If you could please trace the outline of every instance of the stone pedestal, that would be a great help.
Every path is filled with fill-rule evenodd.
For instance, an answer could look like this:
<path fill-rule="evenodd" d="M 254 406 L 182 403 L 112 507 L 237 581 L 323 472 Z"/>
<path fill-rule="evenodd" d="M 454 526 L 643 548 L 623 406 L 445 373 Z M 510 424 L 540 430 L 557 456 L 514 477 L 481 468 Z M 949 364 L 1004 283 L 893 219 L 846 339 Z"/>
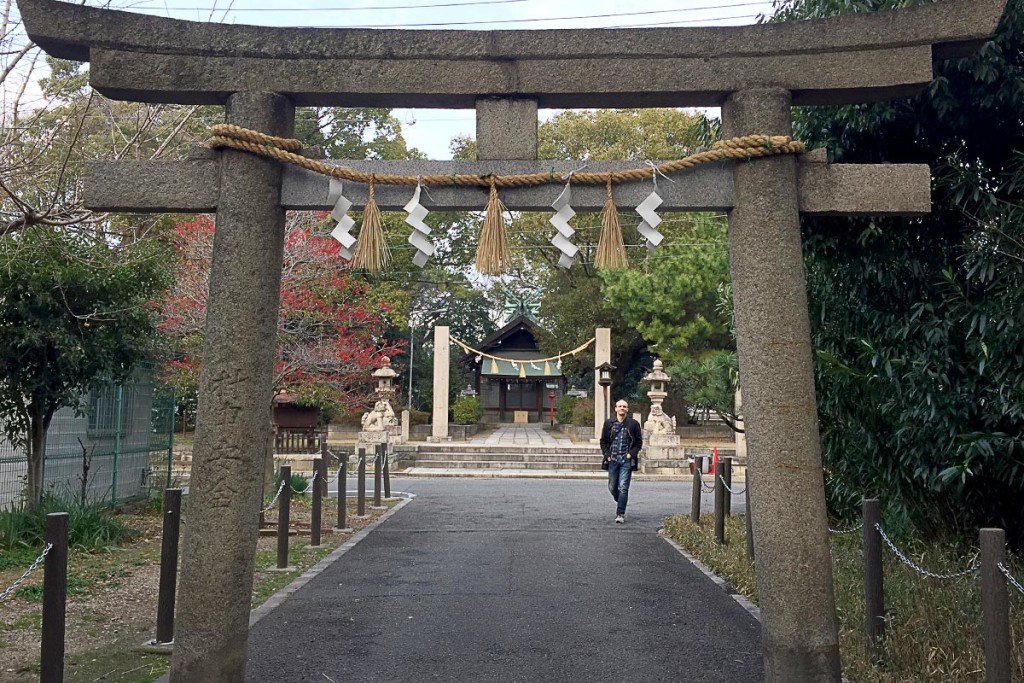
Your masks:
<path fill-rule="evenodd" d="M 400 433 L 400 438 L 399 443 L 404 444 L 409 442 L 410 438 L 411 418 L 409 410 L 403 410 L 401 414 Z"/>
<path fill-rule="evenodd" d="M 381 443 L 388 443 L 389 432 L 385 431 L 360 431 L 357 443 L 357 447 L 363 447 L 370 448 Z"/>

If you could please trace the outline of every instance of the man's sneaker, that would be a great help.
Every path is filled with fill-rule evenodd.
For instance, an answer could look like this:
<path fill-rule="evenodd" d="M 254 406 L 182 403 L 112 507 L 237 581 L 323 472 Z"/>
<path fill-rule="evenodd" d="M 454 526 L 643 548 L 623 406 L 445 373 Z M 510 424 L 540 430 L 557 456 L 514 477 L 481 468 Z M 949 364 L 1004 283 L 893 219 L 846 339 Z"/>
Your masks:
<path fill-rule="evenodd" d="M 617 515 L 615 519 L 615 523 L 620 524 L 624 523 L 625 519 L 624 520 L 624 515 Z"/>

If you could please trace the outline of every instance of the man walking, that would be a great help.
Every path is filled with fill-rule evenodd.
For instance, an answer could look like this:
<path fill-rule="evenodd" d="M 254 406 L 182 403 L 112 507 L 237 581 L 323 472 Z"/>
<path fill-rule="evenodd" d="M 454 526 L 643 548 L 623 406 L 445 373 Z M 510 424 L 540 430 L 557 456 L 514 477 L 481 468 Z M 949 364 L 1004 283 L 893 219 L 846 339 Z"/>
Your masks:
<path fill-rule="evenodd" d="M 624 523 L 632 472 L 638 467 L 639 454 L 642 444 L 642 433 L 640 424 L 633 418 L 627 416 L 628 402 L 620 399 L 615 406 L 615 417 L 605 421 L 600 441 L 603 457 L 602 468 L 609 472 L 609 489 L 617 504 L 615 522 L 619 524 Z"/>

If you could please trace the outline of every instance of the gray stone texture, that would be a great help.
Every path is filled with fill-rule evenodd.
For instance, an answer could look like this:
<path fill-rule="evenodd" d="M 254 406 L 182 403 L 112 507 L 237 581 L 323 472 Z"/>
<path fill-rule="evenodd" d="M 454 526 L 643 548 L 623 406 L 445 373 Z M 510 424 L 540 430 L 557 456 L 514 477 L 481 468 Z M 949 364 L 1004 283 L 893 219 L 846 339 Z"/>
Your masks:
<path fill-rule="evenodd" d="M 628 61 L 603 58 L 512 60 L 482 59 L 284 59 L 156 54 L 94 48 L 91 52 L 90 84 L 102 95 L 121 100 L 195 104 L 220 104 L 232 91 L 266 87 L 288 94 L 300 106 L 349 106 L 445 108 L 473 108 L 479 94 L 500 97 L 532 96 L 544 108 L 719 106 L 730 91 L 765 84 L 781 84 L 795 93 L 795 105 L 836 105 L 914 96 L 932 77 L 932 50 L 926 45 L 881 50 L 754 57 L 665 58 L 662 54 Z"/>
<path fill-rule="evenodd" d="M 730 260 L 738 351 L 748 443 L 749 481 L 763 633 L 765 680 L 771 683 L 840 683 L 840 662 L 813 374 L 813 367 L 797 202 L 796 158 L 789 156 L 754 160 L 734 167 L 736 205 L 729 215 Z M 765 89 L 735 93 L 723 106 L 723 136 L 730 137 L 757 132 L 780 135 L 791 134 L 790 95 L 781 89 Z"/>
<path fill-rule="evenodd" d="M 476 139 L 478 160 L 536 160 L 538 155 L 538 124 L 537 101 L 525 99 L 496 99 L 488 98 L 476 100 Z"/>
<path fill-rule="evenodd" d="M 215 159 L 192 159 L 185 161 L 148 160 L 96 161 L 86 162 L 87 171 L 85 175 L 83 198 L 84 205 L 100 211 L 151 212 L 182 212 L 211 213 L 216 211 L 220 184 L 220 163 Z"/>
<path fill-rule="evenodd" d="M 435 439 L 445 439 L 449 438 L 448 427 L 450 364 L 450 328 L 446 326 L 434 326 L 433 350 L 434 354 L 433 371 L 432 429 L 431 436 Z"/>
<path fill-rule="evenodd" d="M 185 527 L 171 680 L 180 683 L 224 683 L 244 680 L 248 623 L 266 449 L 270 439 L 272 368 L 274 362 L 285 217 L 279 202 L 281 167 L 274 161 L 230 150 L 222 152 L 221 187 L 211 277 L 199 398 L 198 428 L 195 439 L 188 521 Z M 265 93 L 240 93 L 229 99 L 227 121 L 281 136 L 291 136 L 294 128 L 294 107 L 284 96 Z"/>
<path fill-rule="evenodd" d="M 73 5 L 52 0 L 20 0 L 19 5 L 29 36 L 54 56 L 92 62 L 91 76 L 94 88 L 111 97 L 158 102 L 221 103 L 233 92 L 258 89 L 285 92 L 299 105 L 472 107 L 480 95 L 535 97 L 541 107 L 659 106 L 716 105 L 731 91 L 764 85 L 788 88 L 797 104 L 854 103 L 910 95 L 931 78 L 931 59 L 964 55 L 993 33 L 1006 0 L 950 0 L 920 7 L 815 20 L 736 27 L 593 30 L 503 31 L 442 31 L 275 28 L 192 22 Z"/>
<path fill-rule="evenodd" d="M 921 215 L 930 211 L 930 170 L 925 164 L 830 165 L 809 160 L 802 154 L 798 169 L 800 213 L 848 215 Z M 193 160 L 173 162 L 87 161 L 85 203 L 90 209 L 105 211 L 215 211 L 219 185 L 216 161 Z M 724 160 L 672 175 L 674 183 L 659 183 L 659 194 L 664 200 L 658 211 L 726 211 L 734 207 L 733 162 Z M 361 171 L 412 176 L 457 173 L 480 174 L 554 173 L 559 180 L 580 162 L 533 162 L 345 161 L 344 166 Z M 291 165 L 284 170 L 282 204 L 286 210 L 330 210 L 327 178 Z M 433 187 L 422 202 L 432 211 L 477 211 L 486 205 L 488 191 L 483 188 Z M 560 189 L 557 185 L 501 189 L 502 200 L 510 210 L 547 212 Z M 572 206 L 577 212 L 600 212 L 606 199 L 603 186 L 575 185 Z M 376 185 L 375 198 L 381 210 L 400 211 L 411 197 L 411 187 Z M 617 205 L 622 210 L 635 208 L 651 191 L 649 182 L 618 184 L 613 191 Z M 363 206 L 369 197 L 366 184 L 345 182 L 344 193 L 357 206 Z M 637 162 L 595 162 L 588 162 L 588 172 L 637 168 Z"/>
<path fill-rule="evenodd" d="M 849 164 L 799 163 L 797 169 L 799 207 L 800 213 L 822 215 L 925 215 L 931 211 L 931 170 L 927 164 Z"/>
<path fill-rule="evenodd" d="M 642 45 L 644 53 L 670 57 L 755 56 L 804 52 L 810 54 L 833 50 L 858 50 L 899 45 L 944 44 L 943 58 L 969 54 L 981 39 L 993 32 L 1007 0 L 951 0 L 897 11 L 866 13 L 809 21 L 729 27 L 540 30 L 526 31 L 322 29 L 282 28 L 181 21 L 156 16 L 79 6 L 55 0 L 18 0 L 18 5 L 31 37 L 51 55 L 87 62 L 91 45 L 140 52 L 289 59 L 304 57 L 323 59 L 352 57 L 404 59 L 471 58 L 522 59 L 608 57 L 636 58 Z"/>

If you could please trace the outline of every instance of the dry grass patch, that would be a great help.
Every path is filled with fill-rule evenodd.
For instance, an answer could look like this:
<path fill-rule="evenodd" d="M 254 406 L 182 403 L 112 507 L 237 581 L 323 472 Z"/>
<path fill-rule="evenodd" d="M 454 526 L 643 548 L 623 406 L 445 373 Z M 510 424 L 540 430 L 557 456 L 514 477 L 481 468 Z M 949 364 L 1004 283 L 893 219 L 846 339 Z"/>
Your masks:
<path fill-rule="evenodd" d="M 121 547 L 95 553 L 72 549 L 69 556 L 69 592 L 67 612 L 65 682 L 70 683 L 95 683 L 103 681 L 130 683 L 153 681 L 169 669 L 169 656 L 144 654 L 132 650 L 155 635 L 162 523 L 159 504 L 151 508 L 140 505 L 135 514 L 118 514 L 119 519 L 138 532 L 134 540 Z M 0 683 L 33 683 L 38 680 L 41 619 L 41 597 L 42 569 L 32 574 L 17 596 L 0 604 Z M 291 508 L 291 522 L 307 525 L 304 534 L 289 537 L 289 564 L 297 569 L 283 573 L 265 571 L 276 564 L 276 537 L 266 535 L 258 540 L 252 603 L 253 608 L 350 538 L 352 534 L 326 533 L 322 535 L 323 549 L 310 549 L 308 531 L 311 512 L 310 496 L 294 496 Z M 10 559 L 0 569 L 0 586 L 7 588 L 39 553 L 34 550 Z M 366 509 L 370 517 L 356 519 L 356 499 L 348 498 L 348 524 L 356 533 L 387 511 Z M 327 528 L 335 525 L 337 499 L 324 499 L 322 527 Z M 399 501 L 385 501 L 385 505 L 392 508 Z M 276 507 L 267 518 L 276 519 Z"/>
<path fill-rule="evenodd" d="M 887 622 L 883 661 L 873 665 L 868 656 L 865 629 L 864 587 L 861 533 L 832 536 L 832 557 L 844 677 L 857 683 L 974 683 L 985 680 L 981 622 L 980 581 L 977 574 L 955 580 L 934 580 L 916 574 L 886 549 L 884 557 L 885 594 Z M 727 544 L 719 547 L 714 541 L 713 515 L 705 515 L 697 526 L 685 515 L 666 519 L 666 534 L 753 601 L 757 602 L 754 568 L 746 559 L 744 516 L 736 515 L 727 520 Z M 975 559 L 976 551 L 962 544 L 930 544 L 899 541 L 898 545 L 915 563 L 938 574 L 953 573 L 965 568 Z M 1024 596 L 1009 586 L 1012 653 L 1015 681 L 1024 680 Z M 1024 577 L 1024 560 L 1012 556 L 1007 560 L 1015 577 Z"/>

